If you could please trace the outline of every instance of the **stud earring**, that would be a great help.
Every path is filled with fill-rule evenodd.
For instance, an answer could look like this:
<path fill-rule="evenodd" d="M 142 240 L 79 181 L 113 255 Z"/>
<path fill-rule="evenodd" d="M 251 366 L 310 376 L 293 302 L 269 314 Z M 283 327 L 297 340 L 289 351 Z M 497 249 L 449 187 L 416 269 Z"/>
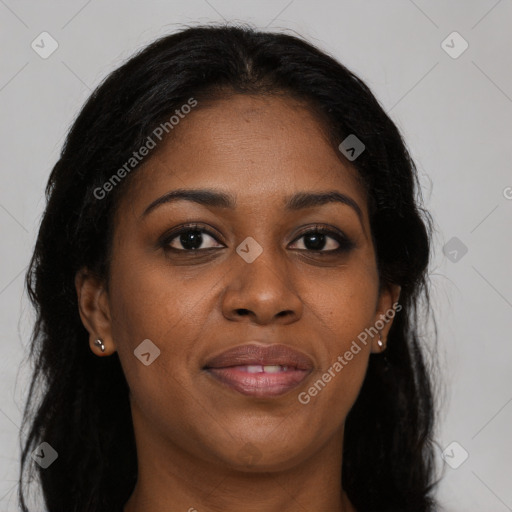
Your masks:
<path fill-rule="evenodd" d="M 379 334 L 379 338 L 377 342 L 378 345 L 381 350 L 383 349 L 384 345 L 381 339 L 380 332 Z"/>
<path fill-rule="evenodd" d="M 105 352 L 105 346 L 102 340 L 101 339 L 97 339 L 94 341 L 94 345 L 100 347 L 101 351 L 104 352 Z"/>

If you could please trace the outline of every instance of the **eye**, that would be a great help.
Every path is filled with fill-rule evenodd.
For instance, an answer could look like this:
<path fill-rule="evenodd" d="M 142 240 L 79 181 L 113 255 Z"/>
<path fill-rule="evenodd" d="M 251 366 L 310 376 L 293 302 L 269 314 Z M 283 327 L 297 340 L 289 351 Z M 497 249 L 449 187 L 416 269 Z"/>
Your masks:
<path fill-rule="evenodd" d="M 160 243 L 163 248 L 175 252 L 197 252 L 224 247 L 210 231 L 200 225 L 194 224 L 181 227 L 164 236 Z M 292 243 L 297 244 L 298 240 L 305 239 L 302 244 L 305 248 L 297 247 L 291 247 L 302 251 L 306 251 L 320 253 L 329 253 L 334 254 L 342 252 L 347 252 L 356 245 L 342 233 L 322 226 L 316 226 L 304 232 Z"/>
<path fill-rule="evenodd" d="M 299 250 L 304 250 L 313 252 L 332 253 L 336 253 L 348 251 L 354 247 L 354 243 L 340 232 L 334 231 L 325 227 L 317 226 L 304 232 L 299 237 L 295 239 L 294 243 L 298 240 L 304 239 L 302 244 L 305 248 L 303 249 L 299 247 Z"/>
<path fill-rule="evenodd" d="M 188 252 L 197 251 L 215 248 L 224 247 L 223 245 L 212 245 L 212 241 L 218 244 L 217 239 L 207 230 L 205 228 L 198 225 L 186 225 L 188 226 L 183 226 L 179 229 L 174 231 L 168 235 L 162 240 L 161 244 L 164 248 L 179 252 Z M 211 244 L 205 247 L 204 244 Z"/>

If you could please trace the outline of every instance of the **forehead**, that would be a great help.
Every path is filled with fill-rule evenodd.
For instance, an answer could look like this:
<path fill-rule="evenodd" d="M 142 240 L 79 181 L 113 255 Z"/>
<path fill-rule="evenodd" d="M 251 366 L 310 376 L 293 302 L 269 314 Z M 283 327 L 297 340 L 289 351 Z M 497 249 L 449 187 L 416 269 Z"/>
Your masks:
<path fill-rule="evenodd" d="M 336 189 L 352 195 L 365 209 L 365 194 L 354 167 L 344 159 L 329 140 L 326 127 L 321 118 L 303 103 L 285 96 L 235 95 L 207 103 L 198 103 L 197 107 L 181 119 L 168 138 L 163 140 L 132 177 L 134 186 L 128 187 L 127 197 L 120 205 L 129 201 L 130 209 L 140 212 L 155 198 L 173 189 L 197 187 L 228 190 L 237 197 L 237 204 L 271 202 L 278 205 L 286 197 L 298 191 Z"/>

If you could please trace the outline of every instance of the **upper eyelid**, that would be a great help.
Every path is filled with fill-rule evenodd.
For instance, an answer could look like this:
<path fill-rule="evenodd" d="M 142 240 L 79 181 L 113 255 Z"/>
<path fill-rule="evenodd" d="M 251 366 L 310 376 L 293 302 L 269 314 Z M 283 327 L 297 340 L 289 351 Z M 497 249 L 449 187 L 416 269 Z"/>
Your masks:
<path fill-rule="evenodd" d="M 190 224 L 192 225 L 185 225 L 169 231 L 168 234 L 164 234 L 161 238 L 162 241 L 167 241 L 172 240 L 183 233 L 190 231 L 199 231 L 215 238 L 216 239 L 219 237 L 212 228 L 200 225 Z"/>

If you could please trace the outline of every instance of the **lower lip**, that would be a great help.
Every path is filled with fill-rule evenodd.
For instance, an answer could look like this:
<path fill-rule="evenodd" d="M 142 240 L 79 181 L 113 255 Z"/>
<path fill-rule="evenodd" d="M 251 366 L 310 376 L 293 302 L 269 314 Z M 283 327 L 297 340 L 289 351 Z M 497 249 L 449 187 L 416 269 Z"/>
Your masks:
<path fill-rule="evenodd" d="M 268 373 L 264 372 L 252 373 L 233 367 L 227 367 L 225 368 L 207 368 L 208 372 L 219 381 L 242 394 L 257 397 L 268 397 L 279 396 L 288 392 L 296 387 L 311 373 L 307 370 L 292 369 L 275 373 Z"/>

